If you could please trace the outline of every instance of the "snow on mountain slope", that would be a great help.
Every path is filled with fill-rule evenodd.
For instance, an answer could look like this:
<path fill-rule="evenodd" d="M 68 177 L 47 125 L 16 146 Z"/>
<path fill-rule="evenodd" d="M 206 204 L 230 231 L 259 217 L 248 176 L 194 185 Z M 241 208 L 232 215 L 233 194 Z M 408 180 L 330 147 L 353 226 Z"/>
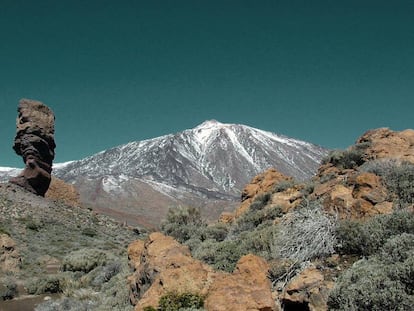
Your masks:
<path fill-rule="evenodd" d="M 105 176 L 111 176 L 111 182 L 112 186 L 118 178 L 120 183 L 126 178 L 134 178 L 177 188 L 184 188 L 202 193 L 206 191 L 224 195 L 237 196 L 242 188 L 251 178 L 270 167 L 274 167 L 283 173 L 294 177 L 300 181 L 314 174 L 322 157 L 327 153 L 326 149 L 298 140 L 242 125 L 225 124 L 212 120 L 203 123 L 193 129 L 148 140 L 133 142 L 104 151 L 79 161 L 70 162 L 65 165 L 55 166 L 54 173 L 59 177 L 70 182 L 75 182 L 80 178 L 94 179 Z"/>
<path fill-rule="evenodd" d="M 153 209 L 153 214 L 146 221 L 156 224 L 170 206 L 159 206 L 163 205 L 191 204 L 201 206 L 216 206 L 223 202 L 222 206 L 231 206 L 230 202 L 238 202 L 242 189 L 253 177 L 271 167 L 298 180 L 303 180 L 315 174 L 321 160 L 327 153 L 326 149 L 306 142 L 243 125 L 233 124 L 224 124 L 211 119 L 194 128 L 148 140 L 132 142 L 103 151 L 84 159 L 54 165 L 53 174 L 66 181 L 75 184 L 80 192 L 82 201 L 88 205 L 103 209 L 126 210 L 130 213 L 146 214 L 149 209 Z"/>

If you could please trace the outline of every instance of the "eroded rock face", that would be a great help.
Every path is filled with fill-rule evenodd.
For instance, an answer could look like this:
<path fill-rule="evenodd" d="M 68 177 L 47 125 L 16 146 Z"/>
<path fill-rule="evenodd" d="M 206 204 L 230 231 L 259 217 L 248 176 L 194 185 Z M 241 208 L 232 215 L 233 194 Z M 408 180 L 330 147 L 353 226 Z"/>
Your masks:
<path fill-rule="evenodd" d="M 206 297 L 204 308 L 210 311 L 230 310 L 239 311 L 255 310 L 268 311 L 278 310 L 272 297 L 270 281 L 267 279 L 268 265 L 262 258 L 252 255 L 246 255 L 240 259 L 233 274 L 214 271 L 211 267 L 192 257 L 188 248 L 180 244 L 172 238 L 157 232 L 151 234 L 147 240 L 133 242 L 128 249 L 130 264 L 135 270 L 134 274 L 129 278 L 131 293 L 131 301 L 135 306 L 135 311 L 142 310 L 150 306 L 157 307 L 160 297 L 171 291 L 182 293 L 191 293 L 201 295 Z"/>
<path fill-rule="evenodd" d="M 323 311 L 327 310 L 327 302 L 330 290 L 334 287 L 334 282 L 329 281 L 325 281 L 323 274 L 312 265 L 304 270 L 290 281 L 285 288 L 280 298 L 285 307 L 289 307 L 289 310 L 305 310 L 307 309 L 311 311 Z"/>
<path fill-rule="evenodd" d="M 17 249 L 15 241 L 6 234 L 0 234 L 0 271 L 15 272 L 19 271 L 21 266 L 21 258 Z"/>
<path fill-rule="evenodd" d="M 79 193 L 76 188 L 72 185 L 67 183 L 60 179 L 56 177 L 52 176 L 51 182 L 48 190 L 44 197 L 57 201 L 61 201 L 70 206 L 76 207 L 81 205 L 80 202 L 80 197 Z"/>
<path fill-rule="evenodd" d="M 18 185 L 38 195 L 44 196 L 49 187 L 51 179 L 52 164 L 55 154 L 54 150 L 56 146 L 54 139 L 54 124 L 55 116 L 51 109 L 42 103 L 34 100 L 23 99 L 19 101 L 18 112 L 18 116 L 16 122 L 17 130 L 13 148 L 18 155 L 22 156 L 23 160 L 25 164 L 25 168 L 20 175 L 11 179 L 10 182 Z"/>
<path fill-rule="evenodd" d="M 236 210 L 235 215 L 237 217 L 244 213 L 257 196 L 271 190 L 275 185 L 281 182 L 286 182 L 291 181 L 294 179 L 285 175 L 272 168 L 268 170 L 263 173 L 256 176 L 252 180 L 243 190 L 241 196 L 241 203 L 240 207 Z"/>

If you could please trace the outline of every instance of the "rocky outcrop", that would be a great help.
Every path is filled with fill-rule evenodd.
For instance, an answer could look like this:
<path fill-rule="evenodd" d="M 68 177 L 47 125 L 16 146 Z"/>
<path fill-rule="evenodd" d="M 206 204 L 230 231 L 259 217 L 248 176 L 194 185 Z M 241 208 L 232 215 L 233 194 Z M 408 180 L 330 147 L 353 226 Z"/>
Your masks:
<path fill-rule="evenodd" d="M 48 191 L 46 192 L 45 197 L 51 199 L 55 201 L 60 201 L 70 206 L 81 206 L 80 201 L 80 197 L 78 192 L 76 188 L 72 185 L 67 183 L 60 179 L 56 177 L 52 176 L 50 185 Z"/>
<path fill-rule="evenodd" d="M 22 156 L 25 166 L 23 172 L 18 176 L 10 179 L 10 182 L 21 186 L 27 190 L 38 195 L 44 196 L 49 187 L 51 179 L 52 163 L 55 155 L 54 151 L 55 147 L 54 134 L 54 122 L 55 118 L 51 109 L 42 103 L 34 100 L 23 99 L 19 102 L 18 111 L 18 117 L 16 122 L 17 130 L 13 148 L 18 155 Z"/>
<path fill-rule="evenodd" d="M 0 271 L 11 272 L 15 273 L 20 270 L 21 262 L 21 258 L 17 249 L 15 241 L 7 234 L 0 234 Z"/>
<path fill-rule="evenodd" d="M 310 266 L 294 277 L 286 286 L 280 298 L 285 309 L 292 310 L 299 310 L 322 311 L 327 310 L 327 302 L 330 290 L 334 287 L 334 282 L 330 281 L 325 281 L 324 275 L 314 266 Z"/>
<path fill-rule="evenodd" d="M 401 131 L 393 131 L 388 128 L 380 128 L 378 129 L 370 130 L 363 134 L 356 142 L 357 144 L 366 143 L 368 146 L 365 152 L 365 156 L 367 160 L 371 160 L 385 158 L 393 158 L 414 163 L 414 129 L 408 129 Z"/>
<path fill-rule="evenodd" d="M 312 199 L 320 199 L 324 206 L 326 211 L 337 216 L 342 219 L 362 219 L 380 214 L 387 214 L 392 212 L 393 208 L 393 202 L 389 201 L 387 188 L 383 185 L 380 177 L 372 173 L 360 172 L 356 171 L 349 171 L 344 175 L 339 175 L 324 183 L 316 183 L 314 191 L 311 196 Z"/>
<path fill-rule="evenodd" d="M 257 196 L 265 193 L 272 190 L 275 185 L 281 182 L 288 182 L 294 179 L 285 175 L 273 168 L 272 168 L 260 174 L 253 178 L 251 182 L 243 189 L 241 196 L 241 203 L 240 207 L 236 211 L 235 216 L 237 217 L 244 213 Z"/>
<path fill-rule="evenodd" d="M 232 310 L 236 311 L 258 310 L 267 311 L 278 310 L 272 297 L 270 282 L 267 278 L 268 267 L 266 262 L 259 257 L 252 255 L 246 255 L 240 259 L 233 274 L 215 271 L 209 266 L 192 258 L 188 248 L 180 244 L 172 238 L 157 232 L 150 235 L 147 241 L 137 241 L 131 244 L 128 250 L 130 264 L 135 270 L 134 274 L 129 278 L 131 293 L 130 297 L 136 311 L 141 310 L 150 306 L 157 307 L 160 297 L 170 292 L 199 294 L 205 297 L 204 307 L 209 311 Z"/>

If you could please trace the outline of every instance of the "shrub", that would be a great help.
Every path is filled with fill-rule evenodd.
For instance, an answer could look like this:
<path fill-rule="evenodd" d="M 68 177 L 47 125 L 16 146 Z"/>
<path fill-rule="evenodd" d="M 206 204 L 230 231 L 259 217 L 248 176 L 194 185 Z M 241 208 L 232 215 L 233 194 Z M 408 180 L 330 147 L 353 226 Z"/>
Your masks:
<path fill-rule="evenodd" d="M 5 234 L 9 236 L 10 236 L 10 232 L 4 227 L 1 225 L 0 226 L 0 234 Z"/>
<path fill-rule="evenodd" d="M 208 239 L 212 239 L 216 241 L 221 241 L 225 240 L 228 234 L 229 230 L 230 229 L 228 224 L 221 223 L 217 223 L 215 224 L 206 226 L 202 232 L 202 239 L 204 240 Z"/>
<path fill-rule="evenodd" d="M 387 242 L 379 253 L 367 259 L 363 259 L 357 262 L 340 277 L 335 287 L 330 294 L 328 301 L 328 306 L 332 310 L 411 310 L 414 303 L 414 283 L 413 279 L 414 273 L 414 235 L 403 233 L 388 240 Z"/>
<path fill-rule="evenodd" d="M 276 218 L 281 216 L 283 214 L 280 206 L 275 206 L 269 205 L 265 208 L 258 210 L 249 209 L 236 220 L 236 222 L 231 229 L 229 233 L 232 236 L 236 235 L 236 236 L 242 232 L 255 230 L 259 225 L 267 223 L 272 221 Z"/>
<path fill-rule="evenodd" d="M 198 235 L 201 235 L 201 231 L 206 225 L 204 221 L 202 220 L 200 210 L 196 208 L 192 207 L 184 207 L 180 206 L 178 207 L 169 209 L 167 215 L 166 220 L 162 223 L 161 228 L 162 232 L 168 235 L 173 237 L 181 243 L 183 243 L 191 238 L 193 238 Z"/>
<path fill-rule="evenodd" d="M 13 299 L 17 294 L 17 287 L 16 283 L 12 278 L 8 277 L 5 278 L 1 279 L 0 280 L 0 297 L 2 300 L 6 300 Z"/>
<path fill-rule="evenodd" d="M 268 203 L 271 198 L 271 194 L 269 193 L 265 193 L 257 196 L 251 204 L 250 203 L 249 209 L 253 211 L 257 211 L 263 209 Z"/>
<path fill-rule="evenodd" d="M 365 222 L 349 221 L 351 220 L 341 221 L 336 229 L 336 234 L 338 241 L 336 249 L 339 253 L 346 254 L 351 254 L 363 256 L 371 255 L 377 253 L 389 238 L 404 233 L 409 233 L 414 234 L 414 214 L 406 211 L 397 211 L 392 214 L 386 215 L 379 215 L 371 218 Z"/>
<path fill-rule="evenodd" d="M 119 273 L 121 269 L 121 263 L 117 262 L 111 262 L 111 263 L 102 267 L 101 268 L 96 275 L 93 280 L 92 283 L 93 286 L 100 286 L 104 283 L 108 282 L 113 277 Z"/>
<path fill-rule="evenodd" d="M 26 285 L 27 290 L 29 294 L 33 294 L 37 295 L 45 293 L 55 293 L 62 292 L 61 283 L 61 277 L 57 275 L 46 275 L 46 276 L 38 278 L 34 278 L 29 281 Z"/>
<path fill-rule="evenodd" d="M 364 157 L 364 148 L 359 148 L 354 146 L 346 150 L 335 150 L 329 153 L 329 155 L 321 161 L 323 164 L 330 163 L 336 167 L 343 169 L 351 169 L 361 165 L 365 162 Z"/>
<path fill-rule="evenodd" d="M 272 247 L 272 258 L 286 258 L 294 261 L 301 262 L 317 257 L 331 255 L 334 251 L 334 245 L 336 244 L 335 229 L 336 224 L 333 218 L 322 211 L 322 207 L 318 204 L 312 207 L 312 203 L 290 214 L 286 215 L 279 226 L 280 230 L 274 234 L 274 239 Z"/>
<path fill-rule="evenodd" d="M 79 271 L 87 273 L 96 267 L 105 264 L 106 260 L 106 254 L 98 249 L 80 249 L 82 250 L 75 251 L 64 257 L 63 260 L 62 267 L 63 271 Z"/>
<path fill-rule="evenodd" d="M 239 240 L 232 241 L 226 240 L 221 242 L 217 242 L 213 240 L 207 240 L 200 244 L 198 248 L 193 251 L 193 256 L 198 259 L 212 266 L 217 270 L 221 270 L 229 272 L 232 272 L 238 260 L 244 255 L 248 253 L 243 247 Z"/>
<path fill-rule="evenodd" d="M 181 293 L 181 294 L 174 292 L 170 292 L 161 297 L 159 301 L 159 311 L 176 311 L 181 310 L 184 308 L 196 308 L 198 309 L 203 307 L 204 303 L 204 297 L 200 295 L 191 293 Z"/>
<path fill-rule="evenodd" d="M 34 310 L 37 311 L 88 311 L 92 309 L 91 303 L 88 301 L 80 301 L 75 299 L 69 298 L 62 298 L 64 299 L 54 300 L 50 300 L 36 306 Z"/>
<path fill-rule="evenodd" d="M 90 237 L 95 237 L 97 235 L 97 231 L 95 229 L 88 227 L 89 228 L 84 228 L 82 231 L 82 235 L 84 235 Z"/>
<path fill-rule="evenodd" d="M 382 177 L 389 192 L 391 192 L 398 206 L 403 207 L 414 203 L 414 164 L 407 162 L 402 162 L 392 159 L 386 159 L 382 160 L 371 161 L 362 166 L 362 170 L 376 174 Z"/>
<path fill-rule="evenodd" d="M 272 191 L 275 192 L 282 192 L 292 187 L 296 184 L 294 180 L 284 180 L 274 185 Z"/>

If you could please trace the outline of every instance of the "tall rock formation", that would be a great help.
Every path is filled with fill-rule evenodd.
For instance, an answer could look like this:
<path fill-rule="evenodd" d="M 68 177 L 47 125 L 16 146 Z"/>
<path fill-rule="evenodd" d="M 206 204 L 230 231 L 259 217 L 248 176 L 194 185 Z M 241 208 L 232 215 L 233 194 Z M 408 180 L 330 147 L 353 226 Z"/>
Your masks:
<path fill-rule="evenodd" d="M 10 182 L 18 185 L 38 195 L 44 196 L 49 187 L 51 179 L 52 164 L 55 154 L 54 150 L 56 146 L 54 139 L 54 124 L 55 116 L 51 109 L 41 102 L 27 99 L 23 99 L 19 101 L 18 110 L 18 116 L 16 122 L 17 130 L 13 148 L 18 155 L 22 156 L 25 167 L 20 175 L 11 179 Z"/>

